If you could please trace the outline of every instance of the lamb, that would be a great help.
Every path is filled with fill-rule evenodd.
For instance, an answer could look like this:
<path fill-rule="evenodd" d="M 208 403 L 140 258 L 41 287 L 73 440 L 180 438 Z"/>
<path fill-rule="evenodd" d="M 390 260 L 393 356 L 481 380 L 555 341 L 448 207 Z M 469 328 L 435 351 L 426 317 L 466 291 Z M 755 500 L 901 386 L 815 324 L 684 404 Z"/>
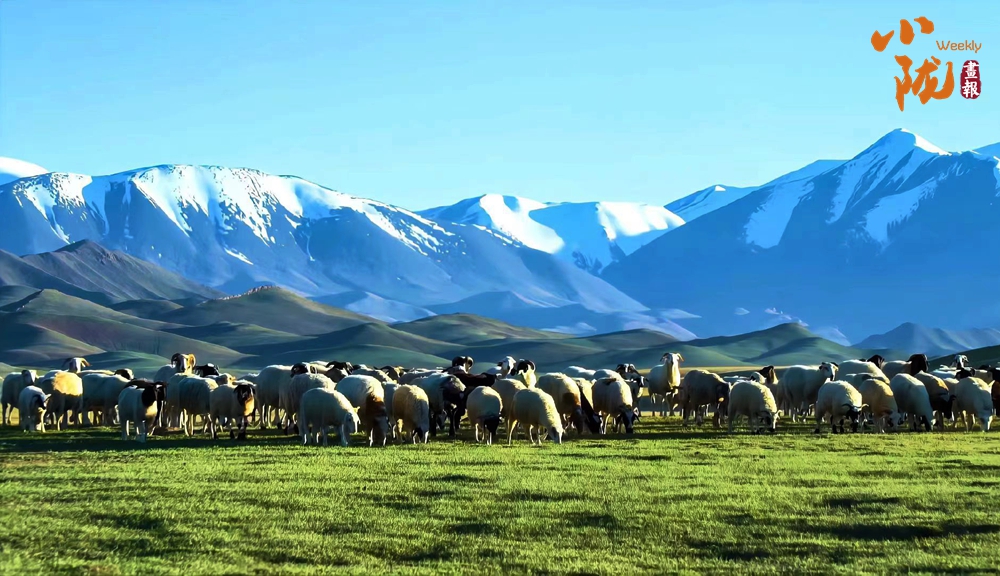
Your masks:
<path fill-rule="evenodd" d="M 794 422 L 797 411 L 804 415 L 810 405 L 815 403 L 819 389 L 825 382 L 835 380 L 838 372 L 838 364 L 831 362 L 825 362 L 817 367 L 805 366 L 800 365 L 789 367 L 783 374 L 780 381 L 780 386 L 785 405 L 788 409 Z"/>
<path fill-rule="evenodd" d="M 417 379 L 414 383 L 425 391 L 429 399 L 431 412 L 431 425 L 430 434 L 435 436 L 438 425 L 443 426 L 443 419 L 447 416 L 449 423 L 449 436 L 454 438 L 456 431 L 457 418 L 462 416 L 458 413 L 460 406 L 464 411 L 465 399 L 465 387 L 458 378 L 451 374 L 439 373 Z"/>
<path fill-rule="evenodd" d="M 457 356 L 452 361 L 451 367 L 445 371 L 452 374 L 465 373 L 470 373 L 474 364 L 474 359 L 470 356 Z"/>
<path fill-rule="evenodd" d="M 771 433 L 775 432 L 777 417 L 777 406 L 773 394 L 765 385 L 747 380 L 742 380 L 732 385 L 728 407 L 728 432 L 732 433 L 734 429 L 735 419 L 740 416 L 746 416 L 748 428 L 752 433 L 759 433 L 765 430 Z"/>
<path fill-rule="evenodd" d="M 616 434 L 624 424 L 626 434 L 632 434 L 634 425 L 639 419 L 638 408 L 634 406 L 634 401 L 629 386 L 619 378 L 601 378 L 595 382 L 591 391 L 593 396 L 594 410 L 603 416 L 605 422 L 609 417 L 614 419 Z"/>
<path fill-rule="evenodd" d="M 680 353 L 669 353 L 662 354 L 661 363 L 650 369 L 647 381 L 647 387 L 651 405 L 651 412 L 655 414 L 657 404 L 660 408 L 660 416 L 666 416 L 668 407 L 672 417 L 675 409 L 674 399 L 681 383 L 680 364 L 684 359 Z"/>
<path fill-rule="evenodd" d="M 929 372 L 928 361 L 925 354 L 912 354 L 907 361 L 897 361 L 885 362 L 882 367 L 882 372 L 891 380 L 896 374 L 904 373 L 913 376 L 922 371 Z"/>
<path fill-rule="evenodd" d="M 467 404 L 468 418 L 473 427 L 476 443 L 480 442 L 479 428 L 483 429 L 487 446 L 491 445 L 496 435 L 502 416 L 503 406 L 501 397 L 498 392 L 490 387 L 477 387 L 469 393 Z"/>
<path fill-rule="evenodd" d="M 601 425 L 601 420 L 594 411 L 590 409 L 590 414 L 585 414 L 584 403 L 580 389 L 573 379 L 562 373 L 551 373 L 540 376 L 536 385 L 537 388 L 546 392 L 553 398 L 558 412 L 564 418 L 564 422 L 569 421 L 582 436 L 585 426 L 594 434 L 600 433 Z"/>
<path fill-rule="evenodd" d="M 419 441 L 427 444 L 430 427 L 430 406 L 428 396 L 419 386 L 403 384 L 395 391 L 392 402 L 393 424 L 394 430 L 398 428 L 403 439 L 407 437 L 415 444 Z"/>
<path fill-rule="evenodd" d="M 702 370 L 693 370 L 685 375 L 679 388 L 680 402 L 683 413 L 683 424 L 687 427 L 692 411 L 696 412 L 696 424 L 700 426 L 703 422 L 702 407 L 715 406 L 715 415 L 713 422 L 715 427 L 721 427 L 722 416 L 727 412 L 730 392 L 730 384 L 726 382 L 717 374 Z"/>
<path fill-rule="evenodd" d="M 24 370 L 19 372 L 12 372 L 5 376 L 0 391 L 0 403 L 2 403 L 2 421 L 3 425 L 10 425 L 14 409 L 19 407 L 19 398 L 22 390 L 28 386 L 33 385 L 37 377 L 35 370 Z"/>
<path fill-rule="evenodd" d="M 127 441 L 129 437 L 129 423 L 133 422 L 136 430 L 136 438 L 140 443 L 145 443 L 148 435 L 154 424 L 160 405 L 157 401 L 159 395 L 155 385 L 150 387 L 128 386 L 120 391 L 116 404 L 122 433 L 122 440 Z"/>
<path fill-rule="evenodd" d="M 298 364 L 293 367 L 292 372 L 293 376 L 287 384 L 280 391 L 280 406 L 283 413 L 282 418 L 282 426 L 286 433 L 293 432 L 296 421 L 295 417 L 300 406 L 303 395 L 308 390 L 319 388 L 332 391 L 336 385 L 330 378 L 322 374 L 296 371 Z"/>
<path fill-rule="evenodd" d="M 863 406 L 862 396 L 858 390 L 846 382 L 840 381 L 824 382 L 818 391 L 815 406 L 816 426 L 814 433 L 819 434 L 821 425 L 825 416 L 829 414 L 832 432 L 837 434 L 839 421 L 839 432 L 844 433 L 843 418 L 850 418 L 852 432 L 858 431 L 860 417 Z"/>
<path fill-rule="evenodd" d="M 90 366 L 89 362 L 85 359 L 81 357 L 73 357 L 64 361 L 61 367 L 64 370 L 73 373 L 79 373 L 85 368 Z"/>
<path fill-rule="evenodd" d="M 501 378 L 506 378 L 513 370 L 516 362 L 512 357 L 508 356 L 498 362 L 496 366 L 489 368 L 486 373 L 492 374 Z"/>
<path fill-rule="evenodd" d="M 321 436 L 323 447 L 328 445 L 328 430 L 332 426 L 337 428 L 341 446 L 348 447 L 349 435 L 359 430 L 360 420 L 356 409 L 344 395 L 331 388 L 315 387 L 306 390 L 301 394 L 299 407 L 295 410 L 299 415 L 299 426 L 304 445 L 308 444 L 311 429 L 315 431 L 315 443 L 319 443 Z M 304 374 L 293 377 L 293 384 L 297 379 L 310 378 L 321 378 L 333 384 L 327 377 L 319 374 Z"/>
<path fill-rule="evenodd" d="M 522 359 L 518 361 L 510 377 L 521 380 L 527 388 L 534 387 L 537 381 L 537 377 L 535 373 L 536 368 L 534 362 Z"/>
<path fill-rule="evenodd" d="M 977 419 L 983 432 L 988 432 L 993 416 L 994 408 L 991 395 L 991 386 L 979 378 L 971 377 L 964 377 L 959 382 L 956 388 L 955 410 L 958 416 L 962 416 L 967 431 L 971 431 Z"/>
<path fill-rule="evenodd" d="M 913 376 L 924 385 L 927 392 L 932 410 L 935 416 L 936 425 L 943 431 L 945 420 L 954 420 L 953 411 L 954 402 L 956 397 L 942 379 L 933 374 L 925 372 L 921 372 Z M 957 386 L 957 379 L 955 383 Z"/>
<path fill-rule="evenodd" d="M 545 431 L 547 437 L 556 443 L 561 444 L 564 431 L 553 398 L 542 390 L 535 388 L 527 388 L 516 393 L 513 400 L 513 418 L 508 424 L 508 445 L 512 444 L 512 438 L 519 425 L 527 426 L 528 438 L 533 444 L 541 444 L 541 434 Z"/>
<path fill-rule="evenodd" d="M 238 380 L 231 384 L 223 384 L 210 391 L 209 398 L 209 427 L 213 440 L 218 439 L 217 423 L 228 427 L 230 439 L 245 440 L 249 417 L 255 409 L 253 386 L 250 382 Z M 233 432 L 233 422 L 236 422 L 238 429 L 238 435 Z"/>
<path fill-rule="evenodd" d="M 861 395 L 863 405 L 866 406 L 865 412 L 870 413 L 873 419 L 875 428 L 878 433 L 885 433 L 886 421 L 889 428 L 894 429 L 904 421 L 899 413 L 897 402 L 889 385 L 881 380 L 870 377 L 861 381 L 859 385 L 855 387 Z M 872 376 L 869 374 L 857 374 L 859 375 Z"/>
<path fill-rule="evenodd" d="M 926 387 L 915 377 L 905 373 L 901 373 L 894 376 L 890 382 L 890 387 L 896 400 L 899 411 L 908 415 L 912 430 L 918 430 L 918 423 L 922 425 L 926 431 L 930 431 L 934 420 L 929 397 Z"/>
<path fill-rule="evenodd" d="M 384 447 L 389 431 L 390 421 L 383 386 L 375 377 L 365 375 L 353 374 L 336 383 L 336 390 L 342 393 L 357 410 L 361 424 L 361 430 L 367 433 L 369 446 L 379 445 Z"/>
<path fill-rule="evenodd" d="M 61 370 L 46 375 L 38 381 L 38 387 L 51 396 L 47 405 L 48 413 L 53 414 L 58 431 L 69 424 L 69 410 L 73 411 L 73 423 L 82 420 L 83 381 L 78 374 Z"/>
<path fill-rule="evenodd" d="M 18 407 L 21 430 L 31 432 L 40 431 L 45 433 L 44 420 L 44 413 L 46 412 L 49 398 L 40 388 L 32 385 L 28 385 L 19 392 L 18 401 Z"/>
<path fill-rule="evenodd" d="M 521 381 L 510 378 L 505 378 L 496 381 L 492 388 L 500 395 L 502 402 L 502 407 L 503 411 L 502 416 L 509 430 L 512 421 L 514 416 L 513 409 L 513 400 L 516 393 L 527 388 Z"/>

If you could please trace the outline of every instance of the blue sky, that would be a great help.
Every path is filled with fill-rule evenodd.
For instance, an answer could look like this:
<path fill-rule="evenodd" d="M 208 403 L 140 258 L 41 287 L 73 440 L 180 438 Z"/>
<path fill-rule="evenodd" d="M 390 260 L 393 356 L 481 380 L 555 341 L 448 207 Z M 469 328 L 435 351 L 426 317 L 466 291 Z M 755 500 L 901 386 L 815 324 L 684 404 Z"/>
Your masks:
<path fill-rule="evenodd" d="M 906 127 L 945 149 L 964 150 L 1000 141 L 1000 58 L 1000 17 L 991 2 L 825 2 L 679 2 L 240 1 L 94 1 L 0 0 L 0 154 L 35 162 L 52 170 L 101 174 L 168 162 L 252 167 L 273 173 L 298 175 L 342 191 L 419 209 L 485 193 L 515 194 L 545 201 L 630 200 L 661 204 L 711 184 L 756 185 L 819 158 L 849 158 L 895 127 Z M 944 53 L 958 65 L 972 57 L 983 65 L 983 96 L 973 101 L 958 96 L 922 105 L 911 95 L 903 113 L 896 108 L 893 54 L 907 54 L 917 62 L 939 53 L 933 40 L 973 40 L 984 45 L 978 54 Z M 904 48 L 895 37 L 886 52 L 876 53 L 868 42 L 873 31 L 898 28 L 898 20 L 925 15 L 936 23 L 936 31 Z"/>

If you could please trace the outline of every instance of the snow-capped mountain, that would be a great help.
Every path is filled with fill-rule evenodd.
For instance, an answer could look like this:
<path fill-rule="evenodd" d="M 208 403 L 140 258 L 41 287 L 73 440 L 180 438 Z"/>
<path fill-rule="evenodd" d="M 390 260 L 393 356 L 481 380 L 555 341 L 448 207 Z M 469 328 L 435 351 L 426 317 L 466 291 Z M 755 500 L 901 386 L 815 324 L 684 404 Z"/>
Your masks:
<path fill-rule="evenodd" d="M 805 177 L 780 178 L 657 239 L 604 270 L 603 277 L 650 307 L 678 307 L 702 317 L 685 325 L 701 335 L 744 331 L 755 327 L 762 312 L 773 311 L 828 330 L 836 328 L 853 340 L 909 321 L 951 329 L 1000 324 L 1000 305 L 993 289 L 1000 277 L 991 260 L 1000 250 L 996 223 L 1000 218 L 1000 159 L 976 152 L 948 153 L 907 130 L 894 130 L 848 161 Z"/>
<path fill-rule="evenodd" d="M 47 173 L 49 171 L 42 167 L 32 163 L 12 158 L 4 157 L 0 157 L 0 185 L 6 184 L 15 180 L 23 178 Z"/>
<path fill-rule="evenodd" d="M 340 193 L 295 177 L 275 176 L 253 170 L 198 166 L 164 165 L 106 176 L 48 173 L 15 180 L 0 187 L 0 208 L 6 219 L 0 235 L 0 248 L 18 254 L 46 252 L 86 238 L 162 266 L 204 284 L 229 292 L 238 292 L 263 283 L 275 283 L 314 297 L 354 291 L 419 306 L 452 302 L 486 291 L 514 291 L 547 307 L 580 304 L 594 311 L 641 311 L 646 308 L 592 274 L 481 226 L 433 222 L 412 212 L 386 204 Z"/>
<path fill-rule="evenodd" d="M 421 215 L 437 222 L 450 222 L 480 225 L 508 236 L 531 248 L 555 255 L 591 272 L 598 272 L 606 265 L 621 258 L 666 232 L 684 224 L 684 220 L 663 207 L 627 202 L 545 203 L 519 197 L 490 194 L 464 200 L 453 205 L 420 211 Z"/>

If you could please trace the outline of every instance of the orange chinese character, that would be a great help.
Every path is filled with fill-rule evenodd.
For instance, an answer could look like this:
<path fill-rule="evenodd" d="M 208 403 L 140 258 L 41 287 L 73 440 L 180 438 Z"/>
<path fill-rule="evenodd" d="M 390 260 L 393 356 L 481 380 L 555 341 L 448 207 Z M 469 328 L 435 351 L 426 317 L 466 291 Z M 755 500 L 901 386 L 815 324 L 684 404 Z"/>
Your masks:
<path fill-rule="evenodd" d="M 874 49 L 879 52 L 884 51 L 896 31 L 893 30 L 884 35 L 880 34 L 876 29 L 871 38 L 871 43 Z M 905 45 L 909 45 L 914 38 L 914 31 L 912 26 L 908 20 L 900 19 L 900 41 Z M 934 28 L 934 23 L 925 17 L 921 16 L 913 19 L 920 25 L 920 32 L 923 34 L 929 34 L 933 32 Z"/>
<path fill-rule="evenodd" d="M 922 105 L 926 104 L 931 98 L 944 100 L 950 96 L 954 89 L 954 82 L 952 62 L 947 62 L 945 80 L 941 90 L 937 91 L 938 79 L 930 75 L 937 70 L 942 62 L 934 56 L 929 60 L 925 59 L 924 63 L 916 69 L 917 75 L 915 80 L 911 78 L 910 69 L 913 62 L 910 58 L 905 56 L 895 56 L 895 60 L 902 68 L 904 75 L 902 80 L 896 75 L 896 98 L 900 111 L 904 110 L 904 97 L 907 92 L 918 95 Z"/>

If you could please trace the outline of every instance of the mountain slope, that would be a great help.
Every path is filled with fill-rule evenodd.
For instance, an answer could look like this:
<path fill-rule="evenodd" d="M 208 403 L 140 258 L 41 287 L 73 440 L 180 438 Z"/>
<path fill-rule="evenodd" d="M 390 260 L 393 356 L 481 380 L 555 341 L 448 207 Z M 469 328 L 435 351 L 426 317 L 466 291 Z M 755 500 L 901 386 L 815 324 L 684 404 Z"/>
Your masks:
<path fill-rule="evenodd" d="M 49 172 L 44 168 L 26 161 L 5 157 L 0 157 L 0 185 L 6 184 L 18 179 L 40 175 Z"/>
<path fill-rule="evenodd" d="M 636 203 L 620 202 L 557 203 L 547 204 L 524 198 L 491 194 L 465 200 L 453 205 L 423 210 L 420 214 L 434 221 L 479 225 L 504 234 L 532 248 L 555 255 L 587 271 L 596 272 L 666 232 L 683 224 L 683 220 L 665 208 Z"/>
<path fill-rule="evenodd" d="M 948 330 L 937 328 L 931 328 L 907 322 L 886 333 L 873 335 L 858 343 L 859 347 L 869 349 L 887 349 L 908 350 L 914 353 L 924 353 L 930 356 L 939 356 L 968 350 L 1000 345 L 1000 330 L 990 329 Z"/>
<path fill-rule="evenodd" d="M 703 334 L 739 332 L 751 327 L 739 326 L 741 313 L 770 310 L 806 321 L 810 326 L 835 327 L 853 339 L 911 321 L 953 329 L 1000 322 L 1000 308 L 992 294 L 992 286 L 1000 274 L 990 266 L 978 267 L 976 282 L 943 283 L 939 267 L 948 263 L 967 263 L 971 254 L 991 254 L 1000 250 L 1000 239 L 989 226 L 970 225 L 970 221 L 989 222 L 1000 217 L 998 160 L 974 153 L 949 154 L 908 131 L 895 130 L 847 162 L 813 177 L 769 184 L 654 241 L 604 271 L 604 277 L 650 307 L 676 306 L 702 317 L 687 323 L 693 331 Z M 962 292 L 962 306 L 954 306 L 959 284 Z M 640 283 L 630 281 L 642 273 L 647 281 Z"/>

